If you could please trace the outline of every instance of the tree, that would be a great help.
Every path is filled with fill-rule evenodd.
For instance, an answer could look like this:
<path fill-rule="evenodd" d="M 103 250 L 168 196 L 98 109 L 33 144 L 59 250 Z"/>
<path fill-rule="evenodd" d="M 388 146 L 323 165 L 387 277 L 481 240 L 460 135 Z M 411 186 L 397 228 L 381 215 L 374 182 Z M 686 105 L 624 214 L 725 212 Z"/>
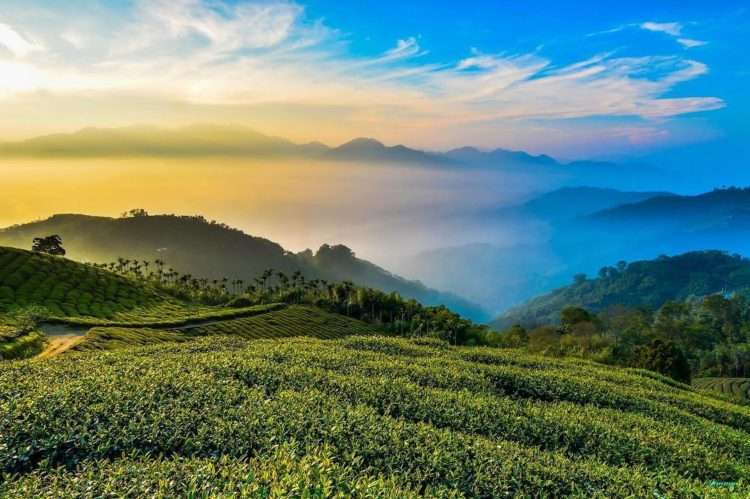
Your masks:
<path fill-rule="evenodd" d="M 662 340 L 658 339 L 645 346 L 639 348 L 639 361 L 640 367 L 654 371 L 662 374 L 678 381 L 689 384 L 691 380 L 691 370 L 687 359 L 684 353 L 675 342 L 668 340 Z"/>
<path fill-rule="evenodd" d="M 144 209 L 140 208 L 135 208 L 137 209 L 132 209 L 126 212 L 122 213 L 121 218 L 130 218 L 145 217 L 149 216 L 148 212 Z"/>
<path fill-rule="evenodd" d="M 32 251 L 39 253 L 43 253 L 51 255 L 62 256 L 66 255 L 66 251 L 62 246 L 62 238 L 58 235 L 51 235 L 46 237 L 38 237 L 33 239 Z"/>
<path fill-rule="evenodd" d="M 526 346 L 529 338 L 528 333 L 521 325 L 513 325 L 510 329 L 499 334 L 493 343 L 497 346 L 500 346 L 506 348 L 517 348 Z"/>
<path fill-rule="evenodd" d="M 582 322 L 590 322 L 594 319 L 591 314 L 583 308 L 574 306 L 566 306 L 561 312 L 561 324 L 564 328 L 568 328 Z"/>

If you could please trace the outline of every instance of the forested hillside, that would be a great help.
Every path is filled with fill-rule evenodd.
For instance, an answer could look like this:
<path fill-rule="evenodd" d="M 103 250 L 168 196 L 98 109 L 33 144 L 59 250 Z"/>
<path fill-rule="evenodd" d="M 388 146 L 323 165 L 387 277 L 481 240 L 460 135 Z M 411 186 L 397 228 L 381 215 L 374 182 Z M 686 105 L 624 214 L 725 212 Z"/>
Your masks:
<path fill-rule="evenodd" d="M 56 215 L 46 220 L 12 227 L 0 231 L 0 245 L 29 248 L 33 238 L 57 234 L 61 236 L 69 257 L 81 261 L 108 263 L 121 258 L 142 261 L 163 261 L 166 267 L 181 273 L 208 279 L 240 279 L 249 283 L 269 268 L 289 274 L 299 270 L 309 279 L 319 278 L 331 281 L 350 280 L 356 284 L 399 293 L 431 305 L 443 304 L 472 319 L 487 320 L 487 315 L 480 307 L 457 296 L 432 290 L 418 282 L 401 278 L 376 265 L 356 257 L 350 249 L 342 245 L 323 245 L 316 253 L 310 250 L 296 254 L 287 251 L 280 245 L 266 239 L 249 235 L 220 223 L 207 220 L 199 216 L 149 215 L 141 211 L 135 210 L 126 216 L 115 218 L 78 215 Z"/>
<path fill-rule="evenodd" d="M 698 251 L 670 257 L 665 255 L 656 259 L 629 263 L 624 262 L 602 268 L 596 277 L 589 278 L 583 274 L 577 275 L 573 283 L 532 300 L 521 306 L 511 309 L 492 324 L 500 329 L 518 324 L 526 327 L 558 323 L 562 308 L 573 305 L 597 312 L 614 305 L 655 309 L 671 300 L 683 300 L 691 296 L 701 296 L 713 293 L 739 291 L 750 287 L 750 260 L 736 255 L 732 255 L 719 251 Z"/>
<path fill-rule="evenodd" d="M 496 344 L 556 356 L 573 356 L 591 359 L 610 364 L 651 369 L 687 382 L 692 378 L 721 377 L 744 378 L 750 373 L 750 260 L 716 251 L 689 253 L 682 255 L 603 268 L 596 280 L 578 276 L 574 284 L 533 300 L 498 319 L 494 325 L 504 331 L 498 335 Z"/>

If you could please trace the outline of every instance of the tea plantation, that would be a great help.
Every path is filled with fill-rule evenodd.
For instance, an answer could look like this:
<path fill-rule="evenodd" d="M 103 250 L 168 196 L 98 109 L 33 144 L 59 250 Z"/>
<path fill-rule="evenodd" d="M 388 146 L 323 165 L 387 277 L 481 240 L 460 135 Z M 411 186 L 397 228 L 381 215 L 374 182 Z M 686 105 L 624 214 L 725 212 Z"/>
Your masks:
<path fill-rule="evenodd" d="M 183 343 L 167 343 L 114 351 L 65 355 L 46 361 L 19 361 L 0 363 L 0 497 L 516 497 L 748 497 L 750 490 L 750 409 L 713 397 L 647 371 L 618 369 L 587 362 L 536 357 L 506 350 L 452 347 L 439 341 L 360 336 L 331 340 L 311 338 L 248 341 L 240 337 L 210 336 Z M 247 321 L 271 320 L 271 313 Z"/>
<path fill-rule="evenodd" d="M 137 284 L 127 279 L 88 265 L 84 265 L 62 258 L 16 249 L 0 247 L 0 312 L 6 311 L 14 307 L 23 307 L 31 305 L 44 306 L 52 316 L 87 316 L 101 318 L 111 318 L 133 309 L 154 307 L 170 300 L 151 289 Z"/>
<path fill-rule="evenodd" d="M 77 352 L 103 350 L 111 350 L 157 343 L 190 341 L 199 337 L 215 335 L 235 336 L 248 339 L 278 339 L 299 336 L 307 336 L 324 339 L 330 339 L 353 335 L 377 334 L 379 330 L 375 327 L 360 321 L 327 312 L 313 306 L 292 306 L 281 308 L 274 306 L 257 306 L 259 314 L 253 316 L 236 319 L 216 321 L 179 330 L 162 330 L 150 328 L 96 327 L 88 331 L 82 341 L 71 350 Z"/>
<path fill-rule="evenodd" d="M 693 385 L 697 388 L 719 393 L 731 399 L 737 400 L 746 403 L 750 403 L 750 378 L 698 378 L 693 381 Z"/>
<path fill-rule="evenodd" d="M 93 266 L 79 263 L 68 259 L 17 249 L 0 247 L 0 315 L 14 309 L 35 306 L 43 307 L 52 321 L 81 326 L 168 327 L 177 327 L 196 322 L 244 317 L 267 311 L 269 306 L 258 307 L 254 306 L 231 308 L 214 307 L 190 303 L 175 298 L 148 285 Z"/>

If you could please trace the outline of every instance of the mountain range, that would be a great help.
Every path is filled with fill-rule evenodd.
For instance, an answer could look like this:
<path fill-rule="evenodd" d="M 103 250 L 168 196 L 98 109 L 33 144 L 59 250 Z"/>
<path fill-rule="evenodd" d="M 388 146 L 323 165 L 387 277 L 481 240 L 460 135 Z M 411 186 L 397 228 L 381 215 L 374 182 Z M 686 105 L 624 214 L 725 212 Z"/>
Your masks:
<path fill-rule="evenodd" d="M 501 219 L 534 236 L 521 243 L 508 245 L 474 244 L 436 248 L 406 258 L 396 270 L 435 288 L 447 290 L 468 298 L 491 310 L 500 312 L 567 283 L 577 274 L 596 274 L 601 268 L 614 262 L 652 259 L 660 255 L 678 255 L 686 252 L 717 249 L 750 256 L 750 189 L 726 188 L 695 195 L 680 195 L 660 191 L 638 192 L 586 187 L 561 188 L 541 195 L 516 206 L 502 208 L 479 215 L 485 220 Z"/>
<path fill-rule="evenodd" d="M 516 245 L 504 246 L 482 243 L 438 248 L 422 252 L 403 260 L 397 270 L 439 289 L 449 290 L 483 305 L 490 310 L 500 311 L 538 294 L 546 292 L 568 279 L 571 265 L 557 253 L 556 243 L 561 234 L 566 233 L 559 228 L 606 209 L 658 197 L 668 197 L 673 195 L 663 192 L 639 192 L 589 187 L 566 187 L 542 194 L 516 206 L 504 207 L 478 214 L 481 219 L 488 221 L 502 221 L 506 224 L 512 223 L 517 230 L 536 234 L 536 240 Z M 585 246 L 579 253 L 586 254 Z M 579 261 L 578 255 L 570 258 Z"/>
<path fill-rule="evenodd" d="M 563 162 L 546 155 L 533 155 L 525 152 L 500 149 L 485 151 L 472 147 L 463 147 L 444 152 L 425 151 L 401 145 L 388 146 L 373 138 L 357 138 L 336 147 L 330 147 L 319 142 L 298 144 L 284 138 L 266 135 L 245 127 L 221 125 L 198 124 L 171 129 L 148 126 L 135 126 L 119 128 L 87 128 L 71 133 L 56 134 L 36 137 L 25 140 L 0 144 L 0 157 L 67 158 L 140 157 L 188 157 L 215 156 L 253 158 L 280 158 L 391 164 L 427 167 L 458 168 L 502 168 L 512 172 L 554 177 L 560 185 L 589 185 L 605 187 L 631 188 L 637 185 L 664 185 L 666 178 L 664 173 L 648 164 L 622 164 L 600 161 L 583 161 Z"/>

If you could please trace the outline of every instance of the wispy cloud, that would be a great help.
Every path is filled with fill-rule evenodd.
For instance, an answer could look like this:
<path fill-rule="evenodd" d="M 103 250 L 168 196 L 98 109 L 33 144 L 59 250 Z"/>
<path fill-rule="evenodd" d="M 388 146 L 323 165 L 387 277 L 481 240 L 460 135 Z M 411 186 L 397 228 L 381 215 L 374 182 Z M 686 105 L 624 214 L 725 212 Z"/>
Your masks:
<path fill-rule="evenodd" d="M 0 23 L 0 45 L 9 51 L 14 57 L 23 58 L 34 52 L 42 50 L 42 47 L 36 43 L 27 39 L 7 24 Z"/>
<path fill-rule="evenodd" d="M 679 38 L 678 37 L 677 42 L 684 46 L 686 48 L 691 48 L 703 46 L 707 44 L 709 42 L 704 41 L 686 38 Z"/>
<path fill-rule="evenodd" d="M 307 18 L 303 6 L 285 1 L 226 3 L 216 0 L 140 0 L 127 14 L 110 16 L 118 20 L 106 25 L 66 23 L 64 15 L 54 31 L 38 28 L 32 19 L 21 26 L 0 25 L 0 43 L 24 61 L 0 59 L 0 95 L 6 107 L 33 94 L 63 96 L 70 102 L 80 99 L 128 100 L 155 101 L 212 107 L 226 114 L 234 106 L 263 106 L 301 115 L 311 109 L 325 109 L 326 125 L 349 135 L 408 130 L 417 135 L 431 133 L 446 136 L 453 130 L 489 126 L 510 126 L 536 133 L 539 122 L 598 117 L 638 117 L 645 120 L 659 120 L 687 113 L 717 109 L 725 105 L 720 98 L 707 96 L 677 98 L 665 97 L 677 84 L 706 74 L 707 66 L 680 56 L 627 58 L 608 53 L 561 66 L 537 52 L 525 54 L 490 54 L 471 49 L 463 60 L 425 63 L 425 51 L 414 36 L 394 41 L 394 45 L 371 57 L 354 56 L 348 51 L 347 38 L 321 21 Z M 680 37 L 681 24 L 648 22 L 641 28 Z M 684 46 L 703 42 L 680 38 Z M 298 129 L 304 120 L 288 119 Z M 143 110 L 143 122 L 152 114 Z M 136 106 L 127 115 L 137 114 Z"/>
<path fill-rule="evenodd" d="M 676 22 L 663 23 L 653 22 L 645 22 L 639 25 L 641 28 L 648 31 L 665 33 L 674 37 L 680 36 L 683 28 L 683 24 Z"/>
<path fill-rule="evenodd" d="M 598 36 L 610 34 L 619 33 L 627 29 L 631 29 L 635 28 L 655 33 L 660 33 L 665 34 L 672 38 L 679 44 L 687 49 L 707 45 L 706 41 L 683 37 L 684 24 L 677 22 L 669 22 L 663 23 L 649 21 L 638 24 L 626 24 L 609 29 L 588 34 L 587 37 Z"/>
<path fill-rule="evenodd" d="M 663 23 L 651 22 L 646 22 L 639 24 L 640 28 L 648 31 L 664 33 L 674 38 L 677 43 L 688 49 L 705 45 L 709 42 L 688 38 L 682 37 L 684 26 L 682 23 L 674 22 Z"/>

